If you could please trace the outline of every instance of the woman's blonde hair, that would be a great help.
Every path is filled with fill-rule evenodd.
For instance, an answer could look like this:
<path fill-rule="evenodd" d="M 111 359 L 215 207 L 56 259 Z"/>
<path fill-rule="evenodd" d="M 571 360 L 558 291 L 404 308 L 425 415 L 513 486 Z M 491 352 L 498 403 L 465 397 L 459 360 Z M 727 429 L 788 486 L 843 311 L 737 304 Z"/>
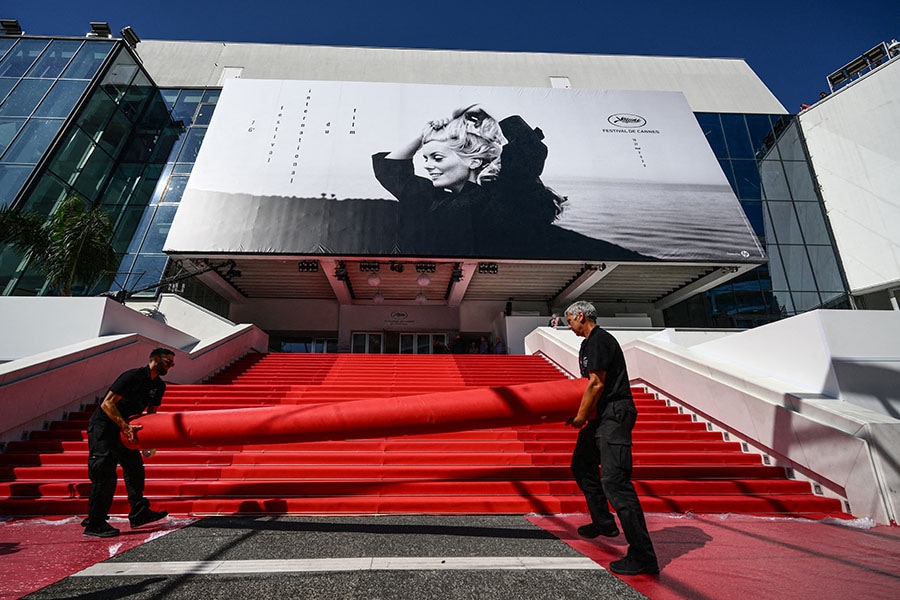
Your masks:
<path fill-rule="evenodd" d="M 437 129 L 428 126 L 423 134 L 421 145 L 434 141 L 442 143 L 446 145 L 464 159 L 476 159 L 480 160 L 480 166 L 475 169 L 477 183 L 496 178 L 500 170 L 500 157 L 503 145 L 506 141 L 496 120 L 489 116 L 485 116 L 481 121 L 477 133 L 470 130 L 469 120 L 463 114 L 452 119 L 445 125 Z"/>

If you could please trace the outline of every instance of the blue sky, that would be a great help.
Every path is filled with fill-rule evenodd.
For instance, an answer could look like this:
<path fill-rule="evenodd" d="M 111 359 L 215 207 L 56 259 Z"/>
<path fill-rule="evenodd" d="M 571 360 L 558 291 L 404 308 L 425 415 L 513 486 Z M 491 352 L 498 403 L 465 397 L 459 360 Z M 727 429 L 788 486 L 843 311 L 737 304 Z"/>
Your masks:
<path fill-rule="evenodd" d="M 900 37 L 900 11 L 896 0 L 872 0 L 868 2 L 785 0 L 684 0 L 680 2 L 639 2 L 596 0 L 488 0 L 480 2 L 451 1 L 369 0 L 179 0 L 109 1 L 81 0 L 5 0 L 0 7 L 0 18 L 18 19 L 26 33 L 41 35 L 84 35 L 90 21 L 107 21 L 115 33 L 129 24 L 142 39 L 157 39 L 516 51 L 743 58 L 789 111 L 797 112 L 802 102 L 813 103 L 827 86 L 827 75 L 880 42 Z"/>

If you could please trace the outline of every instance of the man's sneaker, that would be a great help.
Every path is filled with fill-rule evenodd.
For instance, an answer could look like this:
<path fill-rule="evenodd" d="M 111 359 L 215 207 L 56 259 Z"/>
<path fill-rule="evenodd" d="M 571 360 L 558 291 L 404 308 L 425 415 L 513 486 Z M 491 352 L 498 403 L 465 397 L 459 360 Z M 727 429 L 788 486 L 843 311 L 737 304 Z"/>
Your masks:
<path fill-rule="evenodd" d="M 614 523 L 605 526 L 601 526 L 593 523 L 592 523 L 578 527 L 577 532 L 582 538 L 593 539 L 599 536 L 610 537 L 615 537 L 619 535 L 619 530 Z"/>
<path fill-rule="evenodd" d="M 84 530 L 84 536 L 103 538 L 115 537 L 119 535 L 121 531 L 104 522 L 99 525 L 88 524 Z"/>
<path fill-rule="evenodd" d="M 155 511 L 147 509 L 134 516 L 129 518 L 131 528 L 136 528 L 165 518 L 168 514 L 167 510 Z"/>
<path fill-rule="evenodd" d="M 659 568 L 657 562 L 649 563 L 643 563 L 629 556 L 627 556 L 619 560 L 613 561 L 609 564 L 609 570 L 615 573 L 622 575 L 655 574 L 659 574 Z"/>

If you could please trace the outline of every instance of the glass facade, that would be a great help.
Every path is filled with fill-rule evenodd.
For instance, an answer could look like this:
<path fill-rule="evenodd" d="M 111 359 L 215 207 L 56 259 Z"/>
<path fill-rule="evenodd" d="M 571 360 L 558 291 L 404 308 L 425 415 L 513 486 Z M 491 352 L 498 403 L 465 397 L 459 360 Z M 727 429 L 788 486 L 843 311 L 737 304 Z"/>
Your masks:
<path fill-rule="evenodd" d="M 695 327 L 753 327 L 817 308 L 850 308 L 849 296 L 834 248 L 821 201 L 818 197 L 796 120 L 788 116 L 697 113 L 696 117 L 740 202 L 753 229 L 766 249 L 769 262 L 703 294 L 684 301 L 666 310 L 663 317 L 668 326 Z"/>
<path fill-rule="evenodd" d="M 161 95 L 173 120 L 183 123 L 183 129 L 172 147 L 163 170 L 128 247 L 117 277 L 113 285 L 113 290 L 125 289 L 138 295 L 152 296 L 161 291 L 156 286 L 164 276 L 173 274 L 174 266 L 167 269 L 168 257 L 163 252 L 163 246 L 207 129 L 221 90 L 217 89 L 161 89 Z M 227 315 L 228 304 L 197 281 L 189 279 L 183 282 L 185 287 L 178 294 L 218 314 Z"/>
<path fill-rule="evenodd" d="M 0 203 L 49 216 L 61 200 L 74 195 L 112 215 L 114 225 L 113 248 L 123 256 L 178 133 L 159 92 L 124 45 L 111 39 L 66 39 L 0 38 L 0 90 L 6 90 L 0 102 Z M 32 295 L 49 293 L 43 275 L 28 268 L 27 262 L 7 247 L 0 256 L 0 287 L 5 295 Z M 89 294 L 107 290 L 114 273 L 74 293 Z"/>

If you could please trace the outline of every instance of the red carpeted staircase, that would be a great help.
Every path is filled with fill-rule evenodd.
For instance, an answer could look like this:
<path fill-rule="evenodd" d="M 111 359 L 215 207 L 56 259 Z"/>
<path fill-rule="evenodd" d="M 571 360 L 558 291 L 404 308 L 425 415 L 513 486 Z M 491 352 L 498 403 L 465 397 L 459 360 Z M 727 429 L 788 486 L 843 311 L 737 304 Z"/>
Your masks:
<path fill-rule="evenodd" d="M 581 494 L 571 479 L 569 463 L 576 432 L 560 423 L 404 437 L 204 449 L 167 449 L 146 460 L 146 494 L 156 506 L 173 514 L 522 513 L 565 513 L 586 511 Z M 160 412 L 322 403 L 383 398 L 563 379 L 565 375 L 540 356 L 422 355 L 365 355 L 249 354 L 204 385 L 170 385 Z M 634 478 L 645 512 L 738 513 L 817 517 L 841 514 L 841 501 L 814 495 L 808 482 L 788 479 L 783 468 L 764 465 L 759 455 L 744 453 L 739 442 L 730 442 L 667 402 L 636 388 L 634 397 L 640 414 L 634 433 Z M 0 456 L 0 515 L 85 515 L 88 495 L 86 425 L 93 406 L 31 434 L 27 441 L 11 442 Z M 112 513 L 128 513 L 127 501 L 120 481 Z"/>

